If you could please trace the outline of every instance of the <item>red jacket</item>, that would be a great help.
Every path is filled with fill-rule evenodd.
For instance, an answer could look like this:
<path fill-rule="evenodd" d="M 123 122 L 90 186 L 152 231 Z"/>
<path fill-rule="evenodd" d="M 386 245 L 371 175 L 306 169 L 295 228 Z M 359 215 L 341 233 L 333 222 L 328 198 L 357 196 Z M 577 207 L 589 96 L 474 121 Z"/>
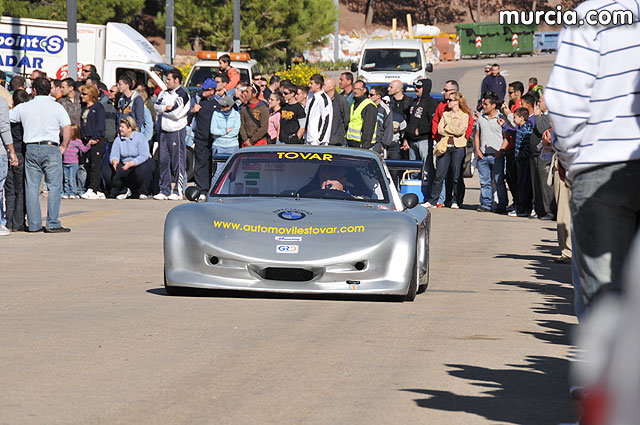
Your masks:
<path fill-rule="evenodd" d="M 227 75 L 229 79 L 229 83 L 225 84 L 225 88 L 227 91 L 231 89 L 235 88 L 240 81 L 240 75 L 238 70 L 232 67 L 230 67 L 227 71 Z"/>

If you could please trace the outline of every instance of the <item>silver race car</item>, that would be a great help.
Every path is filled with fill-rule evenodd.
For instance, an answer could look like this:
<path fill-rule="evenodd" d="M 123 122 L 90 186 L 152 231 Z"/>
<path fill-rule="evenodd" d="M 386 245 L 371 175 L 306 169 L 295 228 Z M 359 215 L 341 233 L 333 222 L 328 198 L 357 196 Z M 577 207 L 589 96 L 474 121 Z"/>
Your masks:
<path fill-rule="evenodd" d="M 430 213 L 419 204 L 416 194 L 406 194 L 401 200 L 391 181 L 389 172 L 378 153 L 352 148 L 293 145 L 269 145 L 244 148 L 229 158 L 204 202 L 182 204 L 170 211 L 166 219 L 164 233 L 165 287 L 169 295 L 181 295 L 191 288 L 309 294 L 348 294 L 383 295 L 395 299 L 410 301 L 428 286 Z M 198 188 L 190 187 L 185 193 L 190 200 L 203 200 Z"/>

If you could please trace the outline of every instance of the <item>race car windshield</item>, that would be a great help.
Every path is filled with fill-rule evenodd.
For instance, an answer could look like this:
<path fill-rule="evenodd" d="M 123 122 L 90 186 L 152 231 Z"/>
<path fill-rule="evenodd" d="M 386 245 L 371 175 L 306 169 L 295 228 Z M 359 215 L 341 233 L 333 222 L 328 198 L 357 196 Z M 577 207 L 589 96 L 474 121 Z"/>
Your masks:
<path fill-rule="evenodd" d="M 378 71 L 417 71 L 422 68 L 420 51 L 416 49 L 366 49 L 362 62 L 362 69 L 369 72 Z"/>
<path fill-rule="evenodd" d="M 375 159 L 339 154 L 330 154 L 321 152 L 302 152 L 284 151 L 263 153 L 254 152 L 238 154 L 225 168 L 213 187 L 210 197 L 290 197 L 332 199 L 355 201 L 389 203 L 389 195 L 383 172 Z"/>

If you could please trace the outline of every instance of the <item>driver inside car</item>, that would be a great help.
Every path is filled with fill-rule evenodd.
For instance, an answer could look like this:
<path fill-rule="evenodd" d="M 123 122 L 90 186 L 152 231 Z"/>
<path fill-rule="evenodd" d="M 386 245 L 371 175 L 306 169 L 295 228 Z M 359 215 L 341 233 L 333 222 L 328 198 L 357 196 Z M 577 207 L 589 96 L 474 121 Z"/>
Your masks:
<path fill-rule="evenodd" d="M 348 185 L 344 169 L 340 167 L 323 167 L 320 171 L 319 175 L 320 183 L 320 189 L 325 190 L 337 190 L 345 192 Z"/>

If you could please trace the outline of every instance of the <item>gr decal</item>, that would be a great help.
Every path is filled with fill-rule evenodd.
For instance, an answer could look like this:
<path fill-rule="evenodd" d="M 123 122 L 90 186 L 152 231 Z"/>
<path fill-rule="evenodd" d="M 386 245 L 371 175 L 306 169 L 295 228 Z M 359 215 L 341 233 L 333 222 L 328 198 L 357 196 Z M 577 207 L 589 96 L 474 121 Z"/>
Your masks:
<path fill-rule="evenodd" d="M 276 253 L 283 254 L 297 254 L 299 251 L 299 246 L 297 245 L 276 245 Z"/>
<path fill-rule="evenodd" d="M 277 152 L 278 158 L 281 159 L 288 159 L 292 160 L 302 158 L 300 159 L 309 160 L 332 161 L 332 154 L 323 154 L 308 152 Z"/>

